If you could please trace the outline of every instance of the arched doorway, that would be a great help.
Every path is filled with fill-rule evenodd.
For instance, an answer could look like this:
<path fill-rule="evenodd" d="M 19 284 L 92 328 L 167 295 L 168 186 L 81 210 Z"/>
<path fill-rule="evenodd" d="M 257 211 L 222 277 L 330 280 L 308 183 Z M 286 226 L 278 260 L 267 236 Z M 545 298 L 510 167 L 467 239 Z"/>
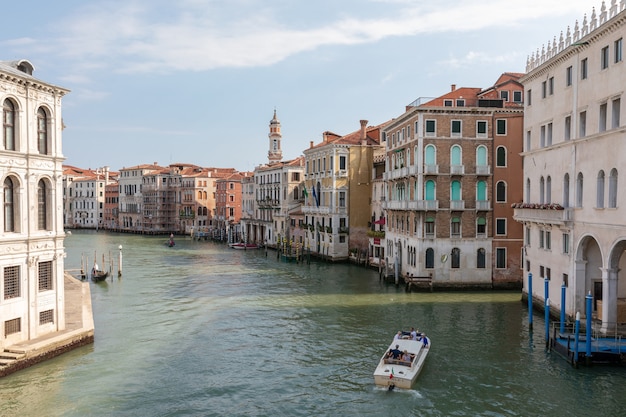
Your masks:
<path fill-rule="evenodd" d="M 594 300 L 592 309 L 595 316 L 597 309 L 597 301 L 603 299 L 602 270 L 603 266 L 601 249 L 596 239 L 591 236 L 586 236 L 581 239 L 576 252 L 575 271 L 575 291 L 574 298 L 573 315 L 580 311 L 582 317 L 586 317 L 585 304 L 585 298 L 588 293 L 592 295 Z"/>

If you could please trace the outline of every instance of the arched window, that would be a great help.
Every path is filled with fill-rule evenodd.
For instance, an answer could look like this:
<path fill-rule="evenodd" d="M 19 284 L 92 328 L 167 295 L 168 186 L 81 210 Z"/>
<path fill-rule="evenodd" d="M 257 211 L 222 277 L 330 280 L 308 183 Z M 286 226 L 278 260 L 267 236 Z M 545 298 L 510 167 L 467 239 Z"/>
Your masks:
<path fill-rule="evenodd" d="M 545 202 L 549 204 L 552 202 L 551 199 L 551 176 L 548 176 L 546 179 L 545 199 L 546 200 Z"/>
<path fill-rule="evenodd" d="M 567 208 L 570 207 L 570 200 L 569 196 L 570 180 L 569 175 L 567 172 L 564 176 L 563 183 L 563 207 Z"/>
<path fill-rule="evenodd" d="M 450 157 L 450 162 L 451 166 L 458 166 L 462 165 L 461 160 L 462 162 L 461 153 L 461 147 L 457 145 L 453 145 L 451 148 Z"/>
<path fill-rule="evenodd" d="M 48 154 L 48 117 L 45 110 L 40 107 L 37 113 L 37 124 L 38 146 L 38 152 L 41 154 Z"/>
<path fill-rule="evenodd" d="M 539 203 L 541 204 L 545 203 L 545 181 L 543 175 L 540 179 L 540 196 L 539 194 L 540 199 Z"/>
<path fill-rule="evenodd" d="M 451 268 L 457 269 L 460 268 L 460 249 L 458 248 L 453 248 L 451 254 Z"/>
<path fill-rule="evenodd" d="M 506 183 L 502 181 L 499 181 L 496 186 L 496 201 L 499 202 L 506 202 Z"/>
<path fill-rule="evenodd" d="M 526 182 L 526 191 L 525 202 L 530 203 L 530 196 L 531 184 L 530 179 L 527 179 Z"/>
<path fill-rule="evenodd" d="M 610 172 L 609 177 L 609 197 L 608 208 L 617 208 L 617 195 L 618 175 L 617 171 L 614 167 Z"/>
<path fill-rule="evenodd" d="M 429 247 L 426 251 L 425 258 L 425 268 L 430 269 L 434 268 L 434 249 Z"/>
<path fill-rule="evenodd" d="M 578 207 L 582 207 L 583 203 L 583 173 L 579 172 L 576 183 L 576 206 Z"/>
<path fill-rule="evenodd" d="M 496 156 L 496 166 L 501 167 L 506 167 L 507 165 L 507 155 L 506 148 L 502 146 L 497 147 Z"/>
<path fill-rule="evenodd" d="M 37 215 L 38 223 L 38 230 L 48 230 L 48 205 L 47 203 L 48 195 L 46 184 L 44 180 L 40 180 L 38 183 L 37 193 L 38 209 Z"/>
<path fill-rule="evenodd" d="M 15 137 L 15 106 L 12 101 L 7 99 L 3 104 L 3 141 L 5 150 L 16 150 Z"/>
<path fill-rule="evenodd" d="M 460 237 L 461 235 L 461 221 L 459 217 L 453 217 L 451 220 L 451 236 L 456 237 Z"/>
<path fill-rule="evenodd" d="M 487 199 L 486 191 L 487 189 L 487 184 L 485 181 L 481 180 L 477 182 L 476 187 L 476 200 L 479 201 L 486 201 Z"/>
<path fill-rule="evenodd" d="M 202 207 L 198 207 L 197 211 L 197 215 L 200 216 L 202 215 Z"/>
<path fill-rule="evenodd" d="M 486 255 L 485 257 L 486 252 L 484 248 L 479 248 L 477 251 L 477 257 L 476 262 L 477 268 L 482 269 L 486 268 Z"/>
<path fill-rule="evenodd" d="M 596 207 L 598 208 L 604 208 L 604 191 L 605 179 L 605 175 L 603 170 L 598 171 L 597 180 L 597 184 Z"/>
<path fill-rule="evenodd" d="M 424 226 L 424 231 L 425 237 L 429 238 L 433 238 L 435 234 L 435 222 L 433 217 L 428 217 L 425 219 Z"/>
<path fill-rule="evenodd" d="M 431 180 L 427 180 L 425 184 L 425 200 L 435 200 L 435 181 Z"/>
<path fill-rule="evenodd" d="M 293 190 L 294 200 L 299 200 L 300 198 L 299 188 L 295 186 Z"/>
<path fill-rule="evenodd" d="M 451 190 L 450 188 L 451 195 L 450 200 L 453 201 L 457 201 L 461 200 L 461 185 L 460 181 L 454 179 L 451 183 Z"/>
<path fill-rule="evenodd" d="M 7 177 L 4 182 L 3 192 L 4 202 L 4 232 L 16 232 L 16 220 L 18 217 L 16 212 L 17 204 L 17 200 L 16 196 L 17 190 L 17 185 L 11 177 Z"/>
<path fill-rule="evenodd" d="M 202 191 L 198 191 L 198 199 L 201 200 L 202 198 Z"/>
<path fill-rule="evenodd" d="M 425 148 L 425 165 L 429 165 L 433 166 L 436 165 L 436 149 L 434 145 L 427 145 Z"/>
<path fill-rule="evenodd" d="M 477 147 L 476 152 L 476 165 L 480 167 L 488 166 L 487 165 L 487 148 L 482 145 Z"/>

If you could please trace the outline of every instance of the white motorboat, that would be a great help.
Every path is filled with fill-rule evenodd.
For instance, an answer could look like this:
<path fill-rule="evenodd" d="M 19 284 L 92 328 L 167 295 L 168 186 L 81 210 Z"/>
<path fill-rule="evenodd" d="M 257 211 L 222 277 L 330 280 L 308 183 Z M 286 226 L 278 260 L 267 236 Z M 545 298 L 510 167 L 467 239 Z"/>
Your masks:
<path fill-rule="evenodd" d="M 376 385 L 390 389 L 399 388 L 410 389 L 423 367 L 427 355 L 431 347 L 430 338 L 422 335 L 422 340 L 415 341 L 408 338 L 395 339 L 383 355 L 374 373 L 374 378 Z M 400 358 L 396 359 L 389 357 L 389 352 L 396 349 L 403 353 L 405 350 L 410 354 L 411 362 L 404 361 Z"/>

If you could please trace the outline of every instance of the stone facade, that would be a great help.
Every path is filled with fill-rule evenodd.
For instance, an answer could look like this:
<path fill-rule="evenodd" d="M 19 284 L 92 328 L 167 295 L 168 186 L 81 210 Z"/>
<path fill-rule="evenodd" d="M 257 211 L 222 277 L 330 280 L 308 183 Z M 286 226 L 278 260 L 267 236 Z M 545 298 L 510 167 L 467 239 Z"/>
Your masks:
<path fill-rule="evenodd" d="M 3 141 L 0 147 L 0 177 L 3 183 L 3 209 L 0 215 L 0 302 L 0 348 L 65 329 L 64 302 L 64 267 L 62 189 L 62 98 L 70 91 L 41 81 L 32 76 L 33 66 L 29 61 L 23 61 L 0 62 L 0 101 L 3 105 Z"/>

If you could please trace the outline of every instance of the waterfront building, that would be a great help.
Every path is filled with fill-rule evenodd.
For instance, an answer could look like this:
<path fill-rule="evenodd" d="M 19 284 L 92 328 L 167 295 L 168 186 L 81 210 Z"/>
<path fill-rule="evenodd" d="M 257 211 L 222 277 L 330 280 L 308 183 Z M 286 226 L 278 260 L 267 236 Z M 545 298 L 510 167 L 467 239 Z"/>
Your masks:
<path fill-rule="evenodd" d="M 371 215 L 369 224 L 370 226 L 367 233 L 369 240 L 369 265 L 375 267 L 382 269 L 383 261 L 385 258 L 385 252 L 386 242 L 385 233 L 386 222 L 385 211 L 383 207 L 383 202 L 386 201 L 387 189 L 387 184 L 384 178 L 386 154 L 384 146 L 374 150 L 373 165 L 371 207 Z"/>
<path fill-rule="evenodd" d="M 305 198 L 305 203 L 302 208 L 306 229 L 305 244 L 313 253 L 336 261 L 348 259 L 350 251 L 367 256 L 369 245 L 368 231 L 370 226 L 371 217 L 370 200 L 372 192 L 374 157 L 375 150 L 381 147 L 380 138 L 381 130 L 385 124 L 371 127 L 367 127 L 367 120 L 361 120 L 359 130 L 343 136 L 328 131 L 323 133 L 323 141 L 316 145 L 311 141 L 309 148 L 304 151 L 305 161 L 305 183 L 303 191 Z"/>
<path fill-rule="evenodd" d="M 268 162 L 256 167 L 252 177 L 244 180 L 242 185 L 244 192 L 242 203 L 244 208 L 241 222 L 242 238 L 248 242 L 266 243 L 272 246 L 283 245 L 287 242 L 298 242 L 302 245 L 303 230 L 298 227 L 302 219 L 301 206 L 303 202 L 302 186 L 304 169 L 304 157 L 299 157 L 286 161 L 282 161 L 282 139 L 281 124 L 275 110 L 269 124 L 268 143 Z"/>
<path fill-rule="evenodd" d="M 533 291 L 529 294 L 529 280 L 525 278 L 523 291 L 541 305 L 545 305 L 547 283 L 549 303 L 553 309 L 562 310 L 560 291 L 565 290 L 565 311 L 571 319 L 578 312 L 586 318 L 585 298 L 589 293 L 593 298 L 592 317 L 601 321 L 603 330 L 613 329 L 616 323 L 626 323 L 626 258 L 623 254 L 626 246 L 626 207 L 620 194 L 619 175 L 626 173 L 626 112 L 621 103 L 626 83 L 626 69 L 623 54 L 623 46 L 626 35 L 626 2 L 611 1 L 609 8 L 604 1 L 599 14 L 594 10 L 590 16 L 553 40 L 528 59 L 527 72 L 520 80 L 525 88 L 524 192 L 522 201 L 515 205 L 515 219 L 522 223 L 525 231 L 523 270 L 529 277 L 532 273 Z"/>
<path fill-rule="evenodd" d="M 11 345 L 65 329 L 64 287 L 63 176 L 62 129 L 62 99 L 69 90 L 39 80 L 33 76 L 34 66 L 27 60 L 0 62 L 0 101 L 3 106 L 3 140 L 0 146 L 0 176 L 3 182 L 3 209 L 0 215 L 0 270 L 2 277 L 0 281 L 0 351 Z"/>
<path fill-rule="evenodd" d="M 115 180 L 105 186 L 104 216 L 104 222 L 103 227 L 108 230 L 115 230 L 119 228 L 119 187 L 118 182 Z M 116 174 L 114 178 L 118 178 Z"/>
<path fill-rule="evenodd" d="M 230 243 L 240 241 L 242 236 L 240 224 L 242 209 L 242 187 L 243 179 L 252 175 L 252 172 L 235 172 L 215 181 L 216 188 L 215 203 L 215 211 L 213 215 L 214 223 L 213 233 L 216 238 L 226 241 Z"/>
<path fill-rule="evenodd" d="M 109 167 L 104 167 L 93 170 L 89 169 L 80 171 L 80 176 L 69 176 L 77 173 L 76 167 L 71 167 L 66 171 L 67 198 L 69 210 L 69 222 L 68 227 L 77 228 L 85 228 L 97 230 L 104 227 L 104 218 L 105 186 L 111 183 Z"/>
<path fill-rule="evenodd" d="M 520 260 L 523 234 L 520 225 L 514 221 L 511 203 L 521 198 L 521 163 L 523 111 L 523 87 L 518 81 L 521 74 L 504 73 L 491 88 L 457 88 L 453 84 L 450 92 L 434 99 L 421 98 L 407 106 L 405 111 L 383 129 L 386 142 L 386 165 L 384 177 L 387 182 L 387 197 L 382 205 L 386 211 L 386 245 L 385 252 L 387 271 L 399 276 L 430 277 L 433 284 L 442 287 L 520 287 L 522 275 Z"/>
<path fill-rule="evenodd" d="M 141 188 L 142 200 L 141 208 L 142 212 L 141 225 L 143 233 L 160 234 L 168 234 L 178 232 L 178 218 L 193 218 L 194 211 L 190 207 L 186 213 L 181 208 L 179 213 L 179 207 L 182 201 L 181 190 L 182 184 L 181 167 L 170 165 L 169 167 L 157 169 L 146 172 L 142 175 L 142 184 Z"/>
<path fill-rule="evenodd" d="M 120 169 L 119 180 L 118 178 L 119 188 L 119 227 L 120 231 L 140 233 L 144 231 L 144 226 L 143 222 L 144 218 L 142 188 L 144 175 L 164 169 L 155 162 L 153 165 L 146 164 Z"/>

